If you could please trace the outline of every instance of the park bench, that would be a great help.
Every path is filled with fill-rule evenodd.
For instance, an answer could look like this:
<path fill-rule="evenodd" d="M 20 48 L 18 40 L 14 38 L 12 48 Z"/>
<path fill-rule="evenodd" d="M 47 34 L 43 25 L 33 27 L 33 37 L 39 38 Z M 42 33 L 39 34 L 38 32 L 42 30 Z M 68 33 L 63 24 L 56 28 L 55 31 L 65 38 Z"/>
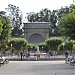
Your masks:
<path fill-rule="evenodd" d="M 5 64 L 9 63 L 9 60 L 7 59 L 2 58 L 1 60 L 0 58 L 0 66 L 4 65 Z"/>
<path fill-rule="evenodd" d="M 4 65 L 4 62 L 6 61 L 2 60 L 0 62 L 0 66 Z"/>

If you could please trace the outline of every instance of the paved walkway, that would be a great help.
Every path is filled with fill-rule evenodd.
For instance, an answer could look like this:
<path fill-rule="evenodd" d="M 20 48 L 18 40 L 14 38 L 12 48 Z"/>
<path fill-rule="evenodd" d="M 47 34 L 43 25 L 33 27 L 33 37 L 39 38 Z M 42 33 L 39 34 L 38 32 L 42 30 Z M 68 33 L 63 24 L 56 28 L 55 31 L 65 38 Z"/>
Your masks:
<path fill-rule="evenodd" d="M 38 60 L 43 61 L 46 60 L 44 61 L 53 60 L 65 60 L 65 56 L 62 55 L 58 56 L 60 55 L 56 56 L 50 56 L 49 58 L 44 56 L 41 56 L 40 59 L 39 57 L 37 61 L 40 61 Z M 12 56 L 6 56 L 8 57 L 4 57 L 10 60 L 11 61 L 20 61 L 21 59 L 20 55 L 18 58 L 18 56 L 14 56 L 10 57 Z M 30 59 L 32 61 L 34 61 L 34 56 L 31 56 Z M 25 56 L 23 59 L 22 57 L 23 61 L 24 61 L 28 60 L 27 59 Z"/>
<path fill-rule="evenodd" d="M 0 75 L 75 75 L 75 66 L 70 66 L 69 64 L 65 64 L 65 61 L 61 60 L 63 61 L 9 61 L 9 63 L 4 65 L 0 67 Z"/>

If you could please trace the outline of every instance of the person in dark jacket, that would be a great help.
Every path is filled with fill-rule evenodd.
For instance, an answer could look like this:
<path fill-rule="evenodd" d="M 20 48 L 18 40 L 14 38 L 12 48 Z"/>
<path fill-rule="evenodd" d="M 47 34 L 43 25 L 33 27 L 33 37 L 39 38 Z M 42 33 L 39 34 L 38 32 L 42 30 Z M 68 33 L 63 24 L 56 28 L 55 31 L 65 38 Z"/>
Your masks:
<path fill-rule="evenodd" d="M 68 52 L 66 50 L 65 55 L 66 60 L 68 57 Z"/>

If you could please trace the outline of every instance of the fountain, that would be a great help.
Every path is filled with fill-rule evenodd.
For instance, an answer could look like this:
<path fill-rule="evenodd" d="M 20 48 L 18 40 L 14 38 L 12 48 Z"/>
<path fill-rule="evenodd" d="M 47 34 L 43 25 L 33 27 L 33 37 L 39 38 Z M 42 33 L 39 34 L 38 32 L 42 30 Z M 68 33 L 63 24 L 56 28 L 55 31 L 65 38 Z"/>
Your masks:
<path fill-rule="evenodd" d="M 37 48 L 36 55 L 38 59 L 40 57 L 40 53 L 38 45 Z"/>
<path fill-rule="evenodd" d="M 39 50 L 39 46 L 37 46 L 37 50 L 35 54 L 36 54 L 37 58 L 40 58 L 38 57 L 43 56 L 47 54 L 45 53 L 41 53 Z"/>
<path fill-rule="evenodd" d="M 40 53 L 39 48 L 37 45 L 37 49 L 36 53 Z"/>
<path fill-rule="evenodd" d="M 42 56 L 46 55 L 46 53 L 41 53 L 39 50 L 39 46 L 35 47 L 37 48 L 37 50 L 34 54 L 33 52 L 32 54 L 35 58 L 36 61 L 38 57 L 39 59 L 41 55 Z"/>

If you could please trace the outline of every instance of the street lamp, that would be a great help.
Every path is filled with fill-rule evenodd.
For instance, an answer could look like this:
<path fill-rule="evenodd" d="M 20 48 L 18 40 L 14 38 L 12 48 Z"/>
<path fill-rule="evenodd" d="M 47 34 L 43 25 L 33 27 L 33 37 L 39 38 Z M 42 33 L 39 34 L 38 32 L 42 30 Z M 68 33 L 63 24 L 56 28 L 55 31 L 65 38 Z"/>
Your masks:
<path fill-rule="evenodd" d="M 31 47 L 31 52 L 33 48 L 34 47 Z"/>
<path fill-rule="evenodd" d="M 63 53 L 64 51 L 64 46 L 65 44 L 63 42 Z"/>
<path fill-rule="evenodd" d="M 43 51 L 43 46 L 42 48 L 42 53 Z"/>
<path fill-rule="evenodd" d="M 11 44 L 11 57 L 12 55 L 12 42 Z"/>

